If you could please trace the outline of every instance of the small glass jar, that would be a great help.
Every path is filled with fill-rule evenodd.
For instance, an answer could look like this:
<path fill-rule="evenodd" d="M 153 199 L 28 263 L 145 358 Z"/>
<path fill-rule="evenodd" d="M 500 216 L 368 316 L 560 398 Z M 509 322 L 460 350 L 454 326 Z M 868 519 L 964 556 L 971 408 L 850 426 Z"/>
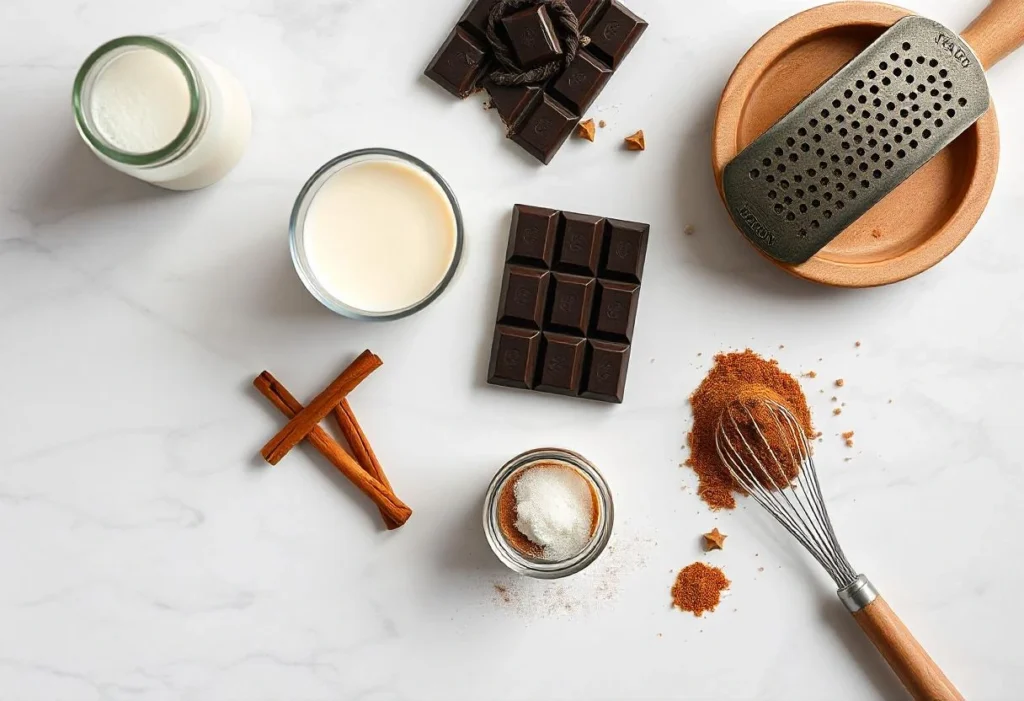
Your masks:
<path fill-rule="evenodd" d="M 610 490 L 602 475 L 592 463 L 575 452 L 554 448 L 540 448 L 523 453 L 505 464 L 494 477 L 486 493 L 483 514 L 483 526 L 488 543 L 495 554 L 506 566 L 519 574 L 541 579 L 558 579 L 578 573 L 595 562 L 607 545 L 612 534 L 614 519 L 614 507 Z M 580 552 L 565 560 L 553 561 L 528 556 L 512 545 L 501 527 L 499 502 L 503 491 L 511 486 L 519 475 L 534 467 L 551 464 L 562 465 L 575 469 L 580 476 L 587 481 L 595 498 L 596 522 L 590 539 Z"/>
<path fill-rule="evenodd" d="M 301 189 L 293 207 L 289 227 L 290 250 L 296 272 L 309 292 L 328 309 L 340 315 L 356 320 L 385 321 L 400 319 L 411 315 L 423 309 L 439 298 L 454 278 L 460 263 L 464 244 L 464 226 L 462 212 L 453 190 L 439 173 L 420 159 L 400 151 L 383 148 L 367 148 L 343 154 L 329 161 L 313 174 Z M 454 244 L 450 261 L 443 275 L 438 278 L 432 290 L 415 302 L 402 307 L 380 311 L 371 311 L 351 305 L 331 292 L 327 285 L 318 278 L 307 251 L 307 216 L 315 198 L 326 183 L 341 170 L 364 163 L 396 163 L 409 168 L 418 173 L 437 190 L 450 209 L 449 213 L 454 223 Z"/>
<path fill-rule="evenodd" d="M 94 51 L 84 62 L 75 79 L 73 90 L 73 107 L 77 127 L 85 142 L 98 157 L 113 168 L 144 181 L 172 190 L 194 190 L 213 184 L 226 175 L 241 159 L 251 136 L 251 109 L 245 90 L 237 80 L 222 67 L 193 51 L 164 39 L 146 36 L 126 36 L 107 42 Z M 126 95 L 119 106 L 100 105 L 94 89 L 103 72 L 129 52 L 155 52 L 169 60 L 180 73 L 188 92 L 179 97 L 185 121 L 177 135 L 158 148 L 144 152 L 134 152 L 118 147 L 97 123 L 97 116 L 105 109 L 131 110 L 131 95 Z M 133 79 L 145 81 L 144 76 L 136 75 Z"/>

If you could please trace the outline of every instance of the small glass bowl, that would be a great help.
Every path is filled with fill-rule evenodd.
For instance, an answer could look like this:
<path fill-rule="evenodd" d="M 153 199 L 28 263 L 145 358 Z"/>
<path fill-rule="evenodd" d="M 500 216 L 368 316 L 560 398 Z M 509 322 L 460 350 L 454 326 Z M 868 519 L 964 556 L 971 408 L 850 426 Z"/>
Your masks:
<path fill-rule="evenodd" d="M 613 528 L 614 508 L 610 490 L 603 477 L 594 465 L 580 455 L 571 451 L 554 448 L 541 448 L 526 452 L 512 459 L 501 468 L 491 482 L 486 493 L 483 512 L 483 526 L 488 543 L 495 554 L 506 566 L 519 574 L 541 579 L 558 579 L 578 573 L 593 563 L 601 554 L 609 542 Z M 577 555 L 562 561 L 550 561 L 532 558 L 519 552 L 508 540 L 500 527 L 499 512 L 499 501 L 503 490 L 519 473 L 536 465 L 551 462 L 560 462 L 575 468 L 589 483 L 597 499 L 598 509 L 597 524 L 590 542 Z"/>
<path fill-rule="evenodd" d="M 464 243 L 464 226 L 462 213 L 455 194 L 440 174 L 424 162 L 404 152 L 383 148 L 367 148 L 343 154 L 329 161 L 312 175 L 300 191 L 293 208 L 289 226 L 290 249 L 295 269 L 308 291 L 327 308 L 340 315 L 357 320 L 387 321 L 407 317 L 423 309 L 439 297 L 453 279 L 461 259 Z M 339 170 L 352 165 L 370 161 L 398 161 L 415 168 L 432 180 L 441 188 L 450 203 L 456 222 L 456 241 L 454 254 L 446 274 L 432 292 L 420 301 L 404 309 L 382 312 L 371 312 L 359 309 L 346 304 L 326 290 L 317 279 L 306 257 L 303 241 L 305 218 L 314 198 L 324 183 Z"/>

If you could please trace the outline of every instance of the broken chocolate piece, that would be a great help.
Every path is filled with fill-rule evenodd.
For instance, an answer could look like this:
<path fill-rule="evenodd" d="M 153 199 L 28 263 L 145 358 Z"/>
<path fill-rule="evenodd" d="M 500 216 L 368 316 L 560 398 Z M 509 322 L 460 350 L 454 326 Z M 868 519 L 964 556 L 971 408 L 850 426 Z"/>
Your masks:
<path fill-rule="evenodd" d="M 520 11 L 502 19 L 502 23 L 507 33 L 514 52 L 520 65 L 527 70 L 546 64 L 559 58 L 564 54 L 553 24 L 545 5 L 536 5 Z"/>
<path fill-rule="evenodd" d="M 499 86 L 486 77 L 490 71 L 499 67 L 485 34 L 494 0 L 475 0 L 468 8 L 426 70 L 426 75 L 456 96 L 465 97 L 478 86 L 485 88 L 509 132 L 508 136 L 543 163 L 548 163 L 577 126 L 587 110 L 647 27 L 646 23 L 615 0 L 567 0 L 567 4 L 577 16 L 582 34 L 591 41 L 580 48 L 575 60 L 547 81 L 530 86 Z M 518 11 L 501 19 L 495 29 L 508 40 L 509 48 L 525 68 L 543 65 L 564 55 L 563 31 L 553 13 L 544 4 Z"/>

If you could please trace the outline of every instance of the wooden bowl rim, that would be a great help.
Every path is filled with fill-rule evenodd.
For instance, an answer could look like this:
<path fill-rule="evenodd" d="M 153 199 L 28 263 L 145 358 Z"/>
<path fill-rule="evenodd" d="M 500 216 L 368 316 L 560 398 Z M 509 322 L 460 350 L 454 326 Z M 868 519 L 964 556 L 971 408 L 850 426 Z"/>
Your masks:
<path fill-rule="evenodd" d="M 919 274 L 937 264 L 959 246 L 980 219 L 994 188 L 999 161 L 999 132 L 994 105 L 971 129 L 975 130 L 978 152 L 974 170 L 958 207 L 941 228 L 919 245 L 895 257 L 880 261 L 856 264 L 834 260 L 820 253 L 801 265 L 787 265 L 764 256 L 776 266 L 800 278 L 828 285 L 843 287 L 870 287 L 898 282 Z M 742 58 L 725 86 L 716 115 L 712 141 L 712 162 L 719 194 L 725 202 L 722 178 L 725 167 L 739 153 L 738 130 L 752 90 L 768 68 L 782 56 L 817 34 L 854 25 L 887 28 L 900 19 L 915 13 L 897 6 L 873 2 L 845 1 L 818 6 L 802 12 L 778 24 L 759 39 Z"/>

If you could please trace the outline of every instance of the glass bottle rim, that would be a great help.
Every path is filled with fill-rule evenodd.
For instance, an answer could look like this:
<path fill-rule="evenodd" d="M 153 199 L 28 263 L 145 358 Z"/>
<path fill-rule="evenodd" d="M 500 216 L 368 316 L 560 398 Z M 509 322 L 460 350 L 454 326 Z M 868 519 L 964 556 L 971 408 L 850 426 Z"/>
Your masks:
<path fill-rule="evenodd" d="M 483 512 L 483 525 L 486 537 L 492 550 L 501 562 L 516 573 L 540 579 L 559 579 L 578 573 L 593 564 L 603 552 L 610 540 L 614 523 L 614 506 L 610 489 L 599 470 L 588 460 L 578 453 L 560 448 L 539 448 L 522 453 L 505 464 L 492 479 L 485 496 Z M 526 557 L 513 548 L 501 530 L 499 520 L 499 499 L 506 484 L 518 473 L 532 465 L 545 462 L 561 462 L 579 470 L 596 491 L 599 507 L 597 529 L 587 546 L 574 556 L 563 561 L 547 562 Z"/>
<path fill-rule="evenodd" d="M 437 300 L 451 283 L 460 265 L 464 246 L 465 234 L 462 210 L 453 190 L 440 173 L 422 160 L 402 151 L 380 147 L 370 147 L 344 153 L 330 160 L 322 166 L 306 181 L 295 200 L 289 223 L 289 246 L 294 267 L 305 287 L 323 306 L 339 315 L 356 320 L 381 321 L 397 320 L 415 314 Z M 321 284 L 312 271 L 306 258 L 303 241 L 306 214 L 320 187 L 337 171 L 354 163 L 376 159 L 400 161 L 420 171 L 440 188 L 451 208 L 456 226 L 455 248 L 447 270 L 437 285 L 426 297 L 406 308 L 379 312 L 370 312 L 347 304 L 333 295 Z"/>
<path fill-rule="evenodd" d="M 75 77 L 72 94 L 73 109 L 78 129 L 91 146 L 104 156 L 118 163 L 142 167 L 156 165 L 175 155 L 191 140 L 202 117 L 202 85 L 198 70 L 187 56 L 173 44 L 156 37 L 137 35 L 128 35 L 111 40 L 101 45 L 87 57 Z M 85 104 L 84 95 L 91 72 L 110 53 L 126 47 L 138 47 L 156 51 L 171 60 L 181 72 L 187 86 L 190 103 L 187 118 L 180 132 L 165 146 L 152 152 L 138 153 L 124 151 L 115 147 L 96 133 L 91 126 L 90 106 Z"/>

